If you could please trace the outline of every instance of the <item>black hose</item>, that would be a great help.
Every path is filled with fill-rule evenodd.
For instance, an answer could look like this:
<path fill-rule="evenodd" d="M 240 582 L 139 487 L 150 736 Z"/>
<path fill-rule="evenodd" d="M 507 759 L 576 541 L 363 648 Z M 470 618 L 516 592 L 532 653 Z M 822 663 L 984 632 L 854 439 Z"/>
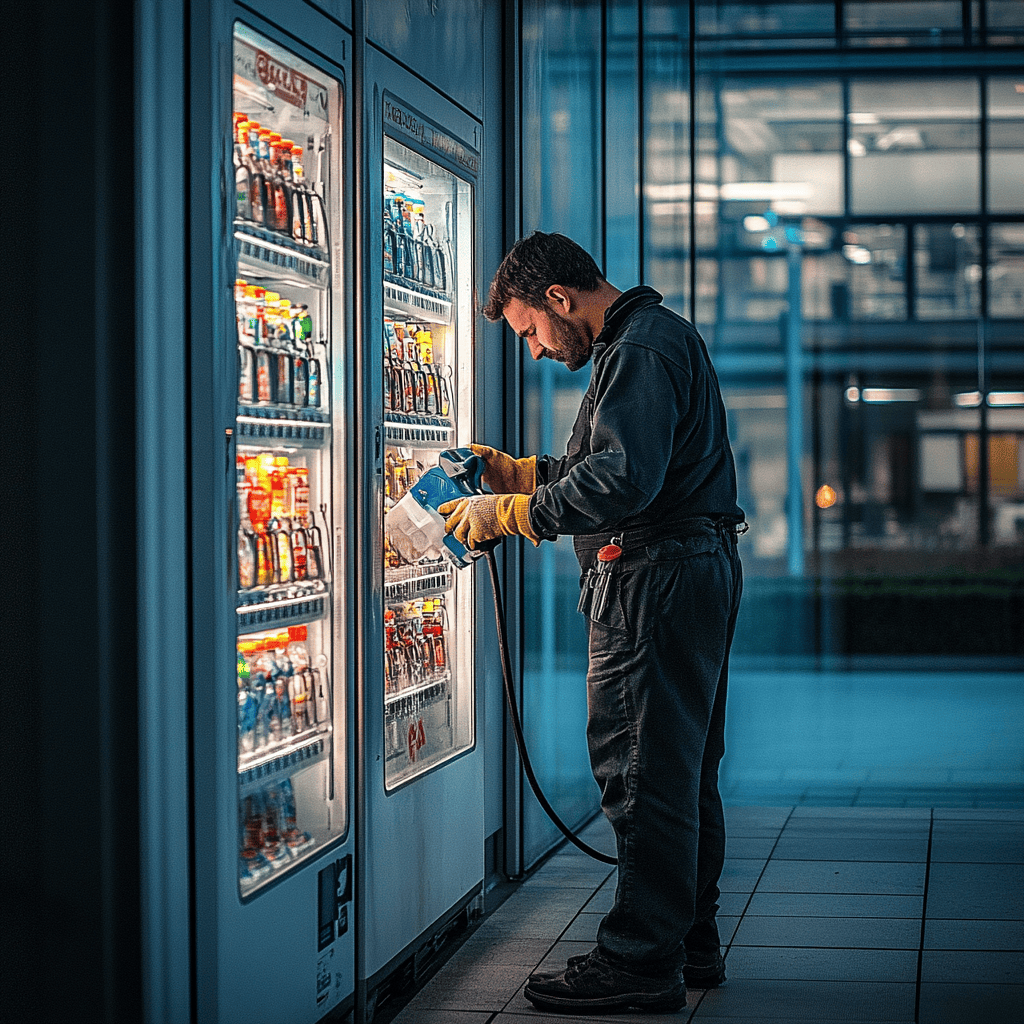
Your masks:
<path fill-rule="evenodd" d="M 617 859 L 594 849 L 576 836 L 562 821 L 543 794 L 533 769 L 527 750 L 512 680 L 512 669 L 507 640 L 507 635 L 497 565 L 494 553 L 494 544 L 485 549 L 489 569 L 494 600 L 496 622 L 506 700 L 510 715 L 515 741 L 527 778 L 534 793 L 545 812 L 559 830 L 573 845 L 599 862 L 611 865 L 617 865 Z"/>

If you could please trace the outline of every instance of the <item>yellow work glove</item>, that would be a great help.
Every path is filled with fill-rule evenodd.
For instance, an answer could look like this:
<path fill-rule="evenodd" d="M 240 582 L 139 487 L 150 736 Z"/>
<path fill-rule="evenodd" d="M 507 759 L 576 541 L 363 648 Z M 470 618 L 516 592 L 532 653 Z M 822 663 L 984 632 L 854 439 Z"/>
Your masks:
<path fill-rule="evenodd" d="M 487 467 L 481 479 L 495 494 L 532 494 L 536 488 L 536 456 L 516 459 L 491 447 L 471 443 L 470 449 L 485 461 Z"/>
<path fill-rule="evenodd" d="M 438 511 L 446 517 L 446 533 L 452 534 L 466 547 L 472 549 L 487 541 L 511 535 L 521 535 L 529 539 L 537 547 L 541 539 L 532 528 L 528 517 L 529 496 L 521 494 L 495 494 L 491 495 L 479 495 L 450 501 L 441 505 Z"/>

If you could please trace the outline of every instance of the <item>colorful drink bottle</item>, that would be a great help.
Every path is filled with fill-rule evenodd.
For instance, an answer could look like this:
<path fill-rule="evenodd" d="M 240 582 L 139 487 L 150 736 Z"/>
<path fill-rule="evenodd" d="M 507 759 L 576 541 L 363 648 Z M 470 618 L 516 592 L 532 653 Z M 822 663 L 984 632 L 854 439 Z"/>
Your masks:
<path fill-rule="evenodd" d="M 255 403 L 257 396 L 257 387 L 256 352 L 251 346 L 239 344 L 238 349 L 239 401 L 248 404 Z"/>
<path fill-rule="evenodd" d="M 294 405 L 299 408 L 306 407 L 308 400 L 308 362 L 304 353 L 296 352 L 293 356 L 293 391 L 292 396 Z"/>
<path fill-rule="evenodd" d="M 322 555 L 323 545 L 321 531 L 311 519 L 310 524 L 306 527 L 307 539 L 307 576 L 312 579 L 325 579 L 324 565 Z"/>
<path fill-rule="evenodd" d="M 311 355 L 307 362 L 308 369 L 307 374 L 307 407 L 312 408 L 321 408 L 321 365 L 319 359 Z"/>
<path fill-rule="evenodd" d="M 291 499 L 291 514 L 301 517 L 309 514 L 310 507 L 310 494 L 308 469 L 301 467 L 294 467 L 294 474 Z"/>
<path fill-rule="evenodd" d="M 238 697 L 238 749 L 240 754 L 250 753 L 256 749 L 256 728 L 258 704 L 258 698 L 254 695 L 248 682 L 243 683 L 239 676 Z"/>
<path fill-rule="evenodd" d="M 290 532 L 279 520 L 274 520 L 273 527 L 270 532 L 274 565 L 274 574 L 275 582 L 282 584 L 293 582 L 293 561 Z"/>
<path fill-rule="evenodd" d="M 235 213 L 236 218 L 248 221 L 252 221 L 252 160 L 249 142 L 249 123 L 245 116 L 236 114 L 235 127 L 234 161 L 236 206 Z"/>
<path fill-rule="evenodd" d="M 258 582 L 258 553 L 256 532 L 244 523 L 239 526 L 237 542 L 238 574 L 238 583 L 239 589 L 245 590 L 256 586 Z"/>
<path fill-rule="evenodd" d="M 291 543 L 294 580 L 301 581 L 307 578 L 307 541 L 306 532 L 301 525 L 301 521 L 297 517 L 293 522 L 293 528 L 291 532 Z"/>

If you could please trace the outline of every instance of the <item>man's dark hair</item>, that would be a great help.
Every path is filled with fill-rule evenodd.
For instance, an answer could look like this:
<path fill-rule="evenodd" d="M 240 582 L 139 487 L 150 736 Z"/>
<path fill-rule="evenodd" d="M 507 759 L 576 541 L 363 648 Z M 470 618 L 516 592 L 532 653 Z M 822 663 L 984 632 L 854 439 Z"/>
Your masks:
<path fill-rule="evenodd" d="M 562 234 L 535 231 L 530 235 L 517 241 L 501 263 L 490 286 L 488 303 L 483 310 L 484 317 L 492 321 L 499 321 L 508 302 L 514 297 L 533 308 L 545 308 L 546 302 L 545 292 L 552 285 L 561 285 L 588 292 L 596 291 L 605 279 L 591 256 L 579 245 Z"/>

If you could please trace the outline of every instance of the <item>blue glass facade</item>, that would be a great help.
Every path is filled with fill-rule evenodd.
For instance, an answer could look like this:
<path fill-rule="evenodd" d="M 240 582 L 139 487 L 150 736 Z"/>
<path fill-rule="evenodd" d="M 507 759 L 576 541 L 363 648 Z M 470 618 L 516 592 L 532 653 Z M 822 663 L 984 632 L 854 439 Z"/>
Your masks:
<path fill-rule="evenodd" d="M 591 250 L 614 285 L 650 284 L 702 330 L 722 380 L 750 530 L 742 545 L 747 584 L 736 644 L 725 786 L 737 798 L 883 801 L 890 785 L 930 791 L 1002 786 L 1019 798 L 1021 746 L 994 723 L 1024 723 L 1024 93 L 1021 8 L 999 3 L 608 3 L 523 3 L 521 41 L 522 230 L 561 230 Z M 587 805 L 572 786 L 587 775 L 581 734 L 585 632 L 575 612 L 578 573 L 569 545 L 564 541 L 526 554 L 524 622 L 527 707 L 549 729 L 535 759 L 551 764 L 551 783 L 580 814 Z M 522 451 L 561 452 L 587 379 L 547 362 L 523 366 Z"/>

